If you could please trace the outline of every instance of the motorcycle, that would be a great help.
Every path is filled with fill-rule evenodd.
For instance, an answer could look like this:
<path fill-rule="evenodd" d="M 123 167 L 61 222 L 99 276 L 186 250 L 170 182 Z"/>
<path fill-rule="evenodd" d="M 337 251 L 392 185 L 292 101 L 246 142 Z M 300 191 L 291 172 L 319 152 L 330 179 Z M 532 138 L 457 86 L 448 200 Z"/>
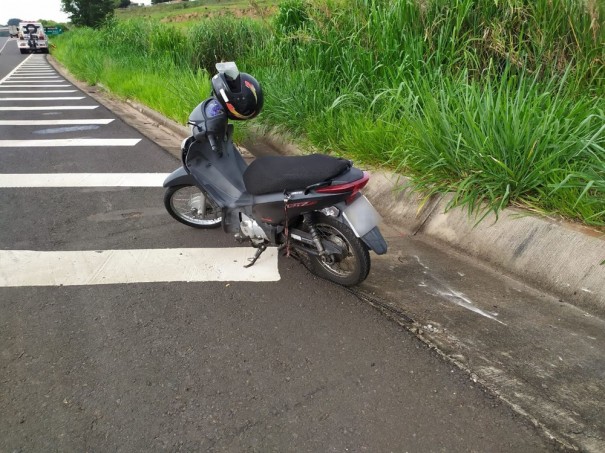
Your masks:
<path fill-rule="evenodd" d="M 192 129 L 192 135 L 183 140 L 181 147 L 182 166 L 169 175 L 164 183 L 165 189 L 164 204 L 169 214 L 178 221 L 191 227 L 207 229 L 222 226 L 225 232 L 234 234 L 238 242 L 249 242 L 257 251 L 245 267 L 253 266 L 268 246 L 275 246 L 298 259 L 314 274 L 338 284 L 348 286 L 359 284 L 366 278 L 370 270 L 369 249 L 380 255 L 387 252 L 387 245 L 378 227 L 379 215 L 361 191 L 369 179 L 368 173 L 354 167 L 350 161 L 321 154 L 302 156 L 275 156 L 259 157 L 248 166 L 232 139 L 234 127 L 214 92 L 191 112 L 188 123 Z M 238 72 L 234 62 L 217 64 L 219 75 L 229 71 L 231 78 L 237 77 Z"/>

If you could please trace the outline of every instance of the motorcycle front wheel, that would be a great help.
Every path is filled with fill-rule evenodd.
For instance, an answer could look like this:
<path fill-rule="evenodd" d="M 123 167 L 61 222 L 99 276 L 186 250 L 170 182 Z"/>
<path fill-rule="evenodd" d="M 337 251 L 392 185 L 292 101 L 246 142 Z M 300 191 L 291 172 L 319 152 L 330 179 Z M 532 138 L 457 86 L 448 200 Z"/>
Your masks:
<path fill-rule="evenodd" d="M 317 214 L 314 221 L 314 227 L 322 240 L 331 242 L 344 251 L 343 255 L 337 259 L 323 258 L 316 255 L 309 255 L 307 262 L 310 271 L 320 277 L 344 286 L 353 286 L 363 282 L 369 273 L 371 263 L 367 247 L 354 233 L 349 226 L 332 217 Z"/>
<path fill-rule="evenodd" d="M 178 221 L 191 227 L 205 229 L 216 228 L 221 225 L 222 217 L 222 210 L 212 198 L 204 191 L 193 185 L 179 185 L 167 189 L 164 198 L 164 204 L 166 209 L 171 216 Z"/>

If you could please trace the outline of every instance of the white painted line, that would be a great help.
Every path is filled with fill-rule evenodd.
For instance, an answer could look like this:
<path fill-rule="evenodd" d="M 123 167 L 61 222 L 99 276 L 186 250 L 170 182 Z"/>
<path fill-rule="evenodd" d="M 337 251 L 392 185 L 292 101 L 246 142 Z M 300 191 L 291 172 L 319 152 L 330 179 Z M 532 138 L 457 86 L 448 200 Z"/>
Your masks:
<path fill-rule="evenodd" d="M 60 77 L 59 74 L 51 72 L 52 71 L 35 71 L 35 73 L 15 73 L 10 77 L 13 78 L 45 78 L 52 77 L 56 78 Z"/>
<path fill-rule="evenodd" d="M 0 140 L 0 148 L 13 147 L 35 147 L 39 148 L 50 147 L 68 147 L 81 146 L 79 147 L 90 146 L 106 147 L 113 146 L 135 146 L 142 139 L 54 139 L 56 140 L 48 139 L 46 140 Z"/>
<path fill-rule="evenodd" d="M 280 281 L 277 247 L 268 248 L 252 268 L 244 268 L 255 249 L 249 247 L 236 247 L 234 248 L 196 248 L 80 251 L 48 251 L 0 250 L 0 287 L 47 286 L 60 286 L 168 282 L 237 281 Z"/>
<path fill-rule="evenodd" d="M 5 98 L 1 98 L 0 96 L 0 101 L 39 101 L 54 100 L 52 101 L 61 100 L 81 100 L 86 98 L 84 97 L 33 97 L 29 98 L 27 97 Z"/>
<path fill-rule="evenodd" d="M 56 79 L 61 78 L 57 75 L 53 75 L 35 76 L 20 76 L 14 75 L 9 79 L 10 81 L 21 80 L 44 79 Z"/>
<path fill-rule="evenodd" d="M 70 125 L 105 125 L 110 123 L 114 121 L 114 119 L 75 119 L 73 120 L 0 120 L 0 126 L 37 126 Z"/>
<path fill-rule="evenodd" d="M 12 40 L 7 40 L 2 48 L 1 50 L 0 48 L 0 55 L 8 43 L 9 42 L 14 41 Z"/>
<path fill-rule="evenodd" d="M 20 106 L 16 107 L 0 107 L 0 111 L 30 111 L 53 110 L 90 110 L 98 108 L 98 106 L 37 106 L 31 107 Z"/>
<path fill-rule="evenodd" d="M 165 179 L 170 173 L 47 173 L 43 174 L 0 174 L 0 188 L 9 188 L 40 187 L 49 188 L 72 187 L 162 187 Z"/>
<path fill-rule="evenodd" d="M 0 80 L 0 84 L 1 84 L 11 76 L 31 58 L 32 55 L 30 55 L 18 65 L 2 79 Z"/>
<path fill-rule="evenodd" d="M 7 84 L 20 83 L 24 84 L 45 83 L 64 83 L 64 80 L 39 80 L 41 81 L 33 80 L 29 81 L 29 80 L 6 80 L 1 84 Z"/>
<path fill-rule="evenodd" d="M 0 94 L 28 94 L 49 93 L 73 93 L 77 91 L 78 90 L 12 90 L 8 91 L 0 91 Z"/>
<path fill-rule="evenodd" d="M 39 85 L 9 85 L 7 86 L 5 85 L 0 88 L 50 88 L 67 87 L 71 87 L 73 86 L 69 84 L 61 85 L 46 85 L 43 84 Z"/>

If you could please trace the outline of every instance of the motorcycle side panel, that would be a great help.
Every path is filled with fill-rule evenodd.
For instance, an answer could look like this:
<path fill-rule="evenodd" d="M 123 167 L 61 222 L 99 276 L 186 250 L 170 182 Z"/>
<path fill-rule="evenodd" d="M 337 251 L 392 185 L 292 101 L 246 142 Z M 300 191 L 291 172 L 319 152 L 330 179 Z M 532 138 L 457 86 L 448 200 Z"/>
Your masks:
<path fill-rule="evenodd" d="M 311 192 L 306 195 L 302 191 L 291 193 L 288 202 L 287 214 L 289 223 L 294 220 L 304 213 L 319 210 L 333 205 L 341 201 L 343 197 L 341 194 L 323 194 Z M 276 225 L 284 223 L 286 215 L 284 199 L 284 194 L 278 193 L 254 197 L 254 203 L 252 212 L 256 219 L 269 224 Z"/>
<path fill-rule="evenodd" d="M 252 197 L 246 193 L 242 175 L 246 167 L 246 163 L 235 149 L 232 142 L 221 142 L 222 153 L 214 152 L 208 142 L 196 142 L 190 148 L 187 157 L 187 167 L 197 184 L 206 190 L 211 197 L 222 207 L 233 208 L 251 203 Z"/>

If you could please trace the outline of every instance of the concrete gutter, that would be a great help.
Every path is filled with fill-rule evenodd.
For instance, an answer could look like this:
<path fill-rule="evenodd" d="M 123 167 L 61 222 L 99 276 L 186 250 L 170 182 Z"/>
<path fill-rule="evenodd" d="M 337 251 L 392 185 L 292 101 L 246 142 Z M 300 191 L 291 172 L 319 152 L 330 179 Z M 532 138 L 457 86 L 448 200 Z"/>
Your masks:
<path fill-rule="evenodd" d="M 406 178 L 387 171 L 372 171 L 372 177 L 364 192 L 388 223 L 417 235 L 426 235 L 512 274 L 546 291 L 557 295 L 568 303 L 605 316 L 605 265 L 599 264 L 605 260 L 605 234 L 589 228 L 533 215 L 529 212 L 513 208 L 504 209 L 497 218 L 491 213 L 478 225 L 463 207 L 445 210 L 452 195 L 435 197 L 425 202 L 416 194 L 400 189 L 408 183 Z M 55 69 L 102 104 L 113 110 L 119 110 L 126 121 L 137 112 L 149 119 L 140 131 L 155 141 L 158 127 L 174 136 L 174 143 L 158 143 L 178 158 L 180 141 L 191 133 L 188 128 L 143 105 L 127 100 L 127 109 L 122 101 L 114 98 L 108 93 L 96 93 L 96 89 L 76 80 L 54 58 L 48 57 Z M 288 155 L 302 154 L 301 150 L 277 134 L 262 133 L 260 129 L 251 128 L 251 138 L 244 145 L 255 156 L 278 153 Z"/>
<path fill-rule="evenodd" d="M 380 171 L 374 173 L 365 191 L 379 211 L 389 223 L 401 226 L 414 234 L 424 234 L 447 244 L 465 253 L 487 262 L 545 290 L 558 295 L 566 302 L 601 314 L 605 313 L 605 265 L 600 264 L 605 258 L 605 234 L 567 222 L 538 217 L 520 209 L 508 208 L 500 213 L 498 219 L 491 213 L 475 227 L 476 219 L 470 217 L 465 208 L 445 209 L 453 196 L 436 197 L 423 205 L 422 200 L 415 194 L 398 190 L 406 181 L 399 176 L 388 172 Z"/>

